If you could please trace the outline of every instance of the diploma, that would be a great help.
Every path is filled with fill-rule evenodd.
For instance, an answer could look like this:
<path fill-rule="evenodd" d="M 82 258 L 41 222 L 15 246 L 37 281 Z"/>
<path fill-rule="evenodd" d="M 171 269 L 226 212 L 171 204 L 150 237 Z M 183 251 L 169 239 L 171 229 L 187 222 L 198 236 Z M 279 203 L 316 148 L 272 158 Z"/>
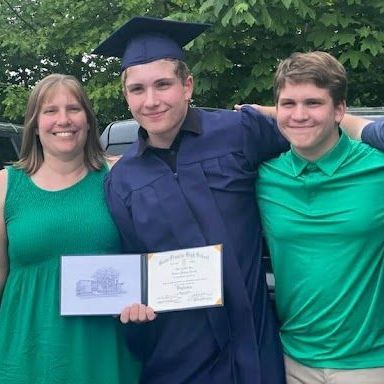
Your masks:
<path fill-rule="evenodd" d="M 143 254 L 101 255 L 66 255 L 61 257 L 60 308 L 60 314 L 64 316 L 73 315 L 104 315 L 119 314 L 123 308 L 134 303 L 143 303 L 153 308 L 156 312 L 182 310 L 223 305 L 222 256 L 222 244 L 209 246 L 175 250 L 163 252 Z"/>

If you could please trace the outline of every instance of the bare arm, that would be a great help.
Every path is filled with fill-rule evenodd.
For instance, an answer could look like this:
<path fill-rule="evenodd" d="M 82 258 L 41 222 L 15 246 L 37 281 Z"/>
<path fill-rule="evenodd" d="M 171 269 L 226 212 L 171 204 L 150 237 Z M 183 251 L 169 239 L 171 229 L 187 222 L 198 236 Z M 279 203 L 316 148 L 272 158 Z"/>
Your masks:
<path fill-rule="evenodd" d="M 6 191 L 7 181 L 7 174 L 5 170 L 1 170 L 0 173 L 0 303 L 2 295 L 4 286 L 7 278 L 8 272 L 7 244 L 7 240 L 5 224 L 4 213 L 4 207 Z"/>
<path fill-rule="evenodd" d="M 357 140 L 361 140 L 361 135 L 364 127 L 368 124 L 372 122 L 372 121 L 367 119 L 356 116 L 346 113 L 343 118 L 340 125 L 343 130 L 352 138 Z"/>

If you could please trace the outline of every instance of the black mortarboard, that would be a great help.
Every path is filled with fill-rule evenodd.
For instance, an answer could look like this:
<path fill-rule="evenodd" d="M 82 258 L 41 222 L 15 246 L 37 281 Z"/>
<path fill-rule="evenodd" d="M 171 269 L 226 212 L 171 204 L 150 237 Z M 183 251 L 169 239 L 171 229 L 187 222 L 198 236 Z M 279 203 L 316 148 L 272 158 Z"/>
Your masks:
<path fill-rule="evenodd" d="M 148 63 L 159 59 L 170 58 L 184 60 L 184 56 L 182 47 L 198 36 L 208 28 L 210 24 L 183 22 L 147 17 L 134 17 L 112 34 L 93 51 L 93 53 L 111 57 L 118 57 L 122 59 L 122 71 L 131 66 Z"/>

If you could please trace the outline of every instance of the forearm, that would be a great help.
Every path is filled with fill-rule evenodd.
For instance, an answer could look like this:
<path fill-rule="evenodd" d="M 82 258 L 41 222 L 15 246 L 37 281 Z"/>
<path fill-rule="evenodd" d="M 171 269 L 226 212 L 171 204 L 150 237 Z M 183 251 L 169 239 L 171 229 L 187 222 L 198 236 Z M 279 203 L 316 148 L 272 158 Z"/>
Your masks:
<path fill-rule="evenodd" d="M 354 139 L 358 140 L 362 140 L 361 139 L 362 132 L 365 126 L 366 126 L 373 121 L 356 116 L 349 114 L 345 114 L 340 124 L 341 128 L 347 133 L 347 135 Z"/>
<path fill-rule="evenodd" d="M 262 113 L 275 119 L 276 119 L 276 107 L 274 106 L 269 106 L 253 105 L 254 107 Z"/>

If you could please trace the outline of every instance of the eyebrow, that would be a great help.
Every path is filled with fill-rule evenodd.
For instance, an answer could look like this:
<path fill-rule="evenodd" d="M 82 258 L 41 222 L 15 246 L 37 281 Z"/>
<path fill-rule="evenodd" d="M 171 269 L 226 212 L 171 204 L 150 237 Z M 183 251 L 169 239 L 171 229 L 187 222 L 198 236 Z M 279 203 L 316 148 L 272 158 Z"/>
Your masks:
<path fill-rule="evenodd" d="M 304 99 L 299 101 L 303 102 L 314 101 L 320 101 L 322 102 L 326 99 L 322 97 L 309 97 Z M 296 99 L 292 97 L 293 98 L 287 97 L 283 97 L 285 98 L 279 98 L 279 102 L 284 101 L 292 101 L 296 102 L 297 101 Z"/>
<path fill-rule="evenodd" d="M 57 104 L 53 103 L 45 103 L 43 104 L 42 104 L 41 108 L 48 108 L 57 107 Z M 82 104 L 79 102 L 75 102 L 73 103 L 65 104 L 65 107 L 78 107 L 78 106 L 82 107 Z"/>
<path fill-rule="evenodd" d="M 153 82 L 155 84 L 164 81 L 174 81 L 175 79 L 175 77 L 164 77 L 157 79 Z M 129 87 L 142 86 L 145 84 L 140 82 L 136 83 L 131 83 L 131 84 L 127 82 L 126 85 L 126 87 Z"/>

